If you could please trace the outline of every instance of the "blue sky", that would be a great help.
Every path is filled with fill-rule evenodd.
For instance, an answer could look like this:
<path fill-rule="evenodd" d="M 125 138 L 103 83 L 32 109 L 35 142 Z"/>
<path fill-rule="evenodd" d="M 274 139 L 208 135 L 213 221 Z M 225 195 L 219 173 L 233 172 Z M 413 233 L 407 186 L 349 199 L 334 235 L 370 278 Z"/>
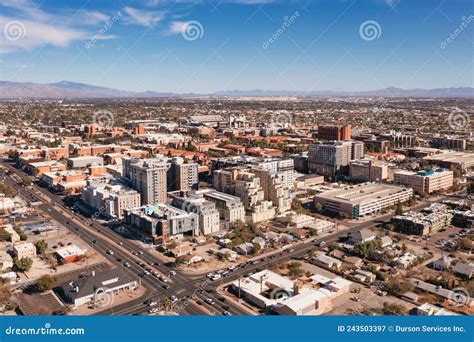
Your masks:
<path fill-rule="evenodd" d="M 0 80 L 46 83 L 66 80 L 134 91 L 144 90 L 203 93 L 234 89 L 305 90 L 370 90 L 392 86 L 406 88 L 426 88 L 474 86 L 474 19 L 473 0 L 295 0 L 291 1 L 239 0 L 113 0 L 90 1 L 86 0 L 1 0 L 0 5 Z"/>

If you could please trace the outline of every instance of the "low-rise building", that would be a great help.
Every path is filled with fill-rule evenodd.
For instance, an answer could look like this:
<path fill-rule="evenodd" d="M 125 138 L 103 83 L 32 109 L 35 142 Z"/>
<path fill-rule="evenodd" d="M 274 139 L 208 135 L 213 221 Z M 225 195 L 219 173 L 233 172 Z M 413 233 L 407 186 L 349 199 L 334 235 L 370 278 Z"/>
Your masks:
<path fill-rule="evenodd" d="M 450 212 L 433 212 L 428 214 L 421 212 L 410 211 L 396 216 L 392 217 L 390 222 L 394 227 L 397 232 L 413 235 L 419 235 L 421 236 L 430 234 L 440 230 L 449 226 L 451 223 L 453 216 Z"/>
<path fill-rule="evenodd" d="M 14 244 L 12 249 L 14 256 L 18 258 L 18 259 L 27 258 L 32 258 L 36 257 L 37 253 L 36 252 L 36 248 L 34 244 L 27 242 L 23 242 L 25 243 Z"/>
<path fill-rule="evenodd" d="M 333 300 L 350 291 L 351 282 L 340 277 L 330 278 L 318 274 L 311 277 L 313 283 L 306 285 L 298 280 L 293 281 L 286 277 L 280 275 L 269 270 L 264 270 L 232 283 L 232 288 L 248 301 L 260 308 L 270 309 L 280 315 L 318 315 L 328 311 L 332 308 Z"/>
<path fill-rule="evenodd" d="M 121 292 L 128 291 L 132 291 L 138 288 L 138 282 L 132 278 L 125 272 L 119 268 L 115 268 L 110 270 L 97 273 L 94 270 L 90 276 L 81 277 L 74 280 L 63 283 L 59 286 L 59 291 L 62 297 L 66 302 L 71 304 L 75 307 L 89 303 L 93 303 L 99 307 L 108 303 L 104 303 L 106 298 L 109 298 Z"/>
<path fill-rule="evenodd" d="M 321 203 L 326 210 L 337 213 L 341 212 L 349 214 L 353 218 L 358 218 L 380 213 L 384 210 L 397 204 L 407 202 L 413 195 L 413 189 L 383 184 L 369 183 L 364 183 L 350 186 L 346 186 L 340 189 L 330 190 L 322 193 L 315 196 L 315 204 Z"/>
<path fill-rule="evenodd" d="M 435 191 L 446 190 L 452 187 L 453 185 L 454 176 L 453 171 L 449 171 L 442 168 L 432 170 L 425 170 L 416 172 L 406 171 L 399 171 L 394 173 L 394 183 L 396 184 L 405 186 L 411 188 L 416 192 L 422 194 L 422 193 L 427 194 L 431 193 Z"/>

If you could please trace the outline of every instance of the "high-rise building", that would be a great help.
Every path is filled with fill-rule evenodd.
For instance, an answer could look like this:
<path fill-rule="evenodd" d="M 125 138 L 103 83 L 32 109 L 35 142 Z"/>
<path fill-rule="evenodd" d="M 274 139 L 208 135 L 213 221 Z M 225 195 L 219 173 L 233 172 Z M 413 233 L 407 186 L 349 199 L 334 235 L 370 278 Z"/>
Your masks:
<path fill-rule="evenodd" d="M 185 163 L 182 158 L 170 158 L 163 156 L 158 156 L 155 158 L 145 159 L 127 158 L 123 158 L 122 166 L 123 170 L 123 176 L 131 180 L 132 187 L 142 194 L 142 204 L 146 204 L 166 203 L 166 193 L 169 191 L 183 190 L 182 191 L 197 189 L 198 183 L 198 165 L 195 163 Z"/>
<path fill-rule="evenodd" d="M 351 127 L 350 125 L 347 125 L 343 126 L 318 126 L 318 138 L 321 140 L 335 141 L 339 141 L 350 140 L 351 138 Z"/>
<path fill-rule="evenodd" d="M 278 214 L 281 214 L 291 209 L 291 199 L 290 194 L 291 188 L 287 186 L 285 180 L 284 173 L 273 173 L 267 170 L 254 168 L 250 171 L 259 177 L 261 186 L 264 192 L 265 200 L 271 201 L 276 208 Z"/>
<path fill-rule="evenodd" d="M 129 175 L 131 182 L 133 188 L 141 193 L 141 200 L 143 205 L 155 204 L 160 203 L 165 203 L 167 199 L 167 181 L 168 165 L 163 159 L 147 159 L 145 160 L 139 160 L 129 165 Z"/>
<path fill-rule="evenodd" d="M 310 172 L 316 173 L 324 176 L 328 178 L 332 178 L 341 174 L 346 173 L 348 164 L 352 160 L 356 160 L 362 158 L 364 153 L 363 150 L 363 142 L 345 141 L 332 141 L 330 142 L 317 142 L 314 144 L 310 145 L 308 155 L 308 164 Z"/>
<path fill-rule="evenodd" d="M 175 191 L 179 190 L 184 191 L 193 190 L 197 189 L 198 183 L 198 163 L 185 163 L 183 158 L 172 158 L 170 164 L 170 168 L 168 172 L 168 191 Z"/>
<path fill-rule="evenodd" d="M 213 178 L 214 187 L 218 190 L 224 192 L 234 195 L 240 198 L 246 210 L 249 214 L 251 221 L 255 223 L 271 219 L 275 216 L 276 211 L 271 201 L 265 199 L 265 193 L 261 185 L 259 177 L 248 168 L 242 167 L 237 167 L 228 169 L 214 171 Z"/>

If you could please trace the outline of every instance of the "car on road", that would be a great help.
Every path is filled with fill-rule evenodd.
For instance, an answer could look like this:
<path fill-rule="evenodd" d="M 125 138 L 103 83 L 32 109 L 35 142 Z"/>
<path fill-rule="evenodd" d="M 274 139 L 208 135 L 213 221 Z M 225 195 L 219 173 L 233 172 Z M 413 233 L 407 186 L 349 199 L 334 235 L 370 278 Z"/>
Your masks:
<path fill-rule="evenodd" d="M 114 254 L 113 250 L 109 249 L 108 251 L 107 249 L 107 253 L 110 255 L 113 255 Z"/>
<path fill-rule="evenodd" d="M 214 274 L 211 278 L 212 281 L 215 281 L 221 278 L 221 275 L 219 274 Z"/>
<path fill-rule="evenodd" d="M 158 302 L 154 301 L 152 301 L 148 303 L 149 308 L 150 307 L 153 307 L 158 305 Z"/>
<path fill-rule="evenodd" d="M 155 307 L 150 309 L 147 311 L 151 314 L 156 313 L 158 312 L 158 308 Z"/>
<path fill-rule="evenodd" d="M 123 242 L 118 242 L 118 245 L 123 246 Z"/>
<path fill-rule="evenodd" d="M 223 313 L 222 314 L 226 316 L 231 316 L 232 314 L 228 311 L 223 311 Z"/>
<path fill-rule="evenodd" d="M 171 287 L 169 286 L 171 285 L 165 284 L 161 286 L 163 287 L 161 288 L 165 288 L 163 289 L 167 290 Z"/>
<path fill-rule="evenodd" d="M 130 268 L 131 266 L 132 265 L 128 262 L 125 262 L 124 265 L 125 267 Z"/>
<path fill-rule="evenodd" d="M 200 305 L 204 304 L 203 301 L 199 300 L 198 301 L 197 299 L 196 304 Z"/>
<path fill-rule="evenodd" d="M 227 305 L 223 305 L 222 308 L 226 311 L 230 310 L 230 306 Z"/>
<path fill-rule="evenodd" d="M 168 281 L 165 277 L 161 275 L 159 278 L 159 280 L 160 280 L 165 283 L 169 282 Z"/>
<path fill-rule="evenodd" d="M 170 277 L 171 276 L 175 276 L 176 274 L 176 272 L 172 270 L 172 271 L 169 272 Z"/>
<path fill-rule="evenodd" d="M 223 297 L 219 297 L 218 300 L 222 302 L 225 302 L 227 300 Z"/>
<path fill-rule="evenodd" d="M 173 294 L 170 298 L 172 303 L 176 303 L 178 300 L 178 298 L 174 295 Z"/>
<path fill-rule="evenodd" d="M 97 241 L 98 240 L 94 239 L 93 238 L 92 243 L 96 244 L 94 243 L 97 243 Z"/>
<path fill-rule="evenodd" d="M 210 298 L 206 298 L 205 301 L 206 303 L 210 305 L 214 305 L 215 303 L 215 301 L 214 300 Z"/>
<path fill-rule="evenodd" d="M 138 254 L 143 255 L 144 253 L 144 252 L 140 250 L 140 251 L 137 252 Z"/>
<path fill-rule="evenodd" d="M 294 251 L 294 249 L 292 248 L 288 249 L 285 251 L 288 253 L 293 253 Z"/>
<path fill-rule="evenodd" d="M 322 247 L 326 245 L 326 242 L 324 241 L 322 241 L 318 243 L 319 247 Z"/>

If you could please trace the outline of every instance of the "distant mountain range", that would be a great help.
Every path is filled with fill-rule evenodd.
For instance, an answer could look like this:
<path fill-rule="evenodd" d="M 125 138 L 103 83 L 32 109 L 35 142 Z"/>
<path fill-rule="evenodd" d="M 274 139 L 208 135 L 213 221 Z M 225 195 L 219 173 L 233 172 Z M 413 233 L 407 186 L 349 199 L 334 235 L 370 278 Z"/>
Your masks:
<path fill-rule="evenodd" d="M 336 97 L 340 96 L 363 97 L 441 97 L 445 98 L 452 97 L 474 97 L 474 88 L 469 87 L 449 88 L 427 89 L 413 89 L 407 90 L 393 87 L 370 91 L 350 92 L 340 91 L 314 91 L 310 92 L 298 91 L 276 90 L 236 90 L 224 91 L 208 94 L 193 94 L 191 93 L 181 94 L 166 92 L 156 92 L 152 91 L 140 92 L 134 92 L 102 87 L 86 84 L 64 81 L 46 84 L 42 84 L 27 82 L 20 82 L 0 81 L 0 99 L 41 99 L 108 98 L 144 98 L 210 96 L 222 97 L 227 96 L 293 96 Z"/>

